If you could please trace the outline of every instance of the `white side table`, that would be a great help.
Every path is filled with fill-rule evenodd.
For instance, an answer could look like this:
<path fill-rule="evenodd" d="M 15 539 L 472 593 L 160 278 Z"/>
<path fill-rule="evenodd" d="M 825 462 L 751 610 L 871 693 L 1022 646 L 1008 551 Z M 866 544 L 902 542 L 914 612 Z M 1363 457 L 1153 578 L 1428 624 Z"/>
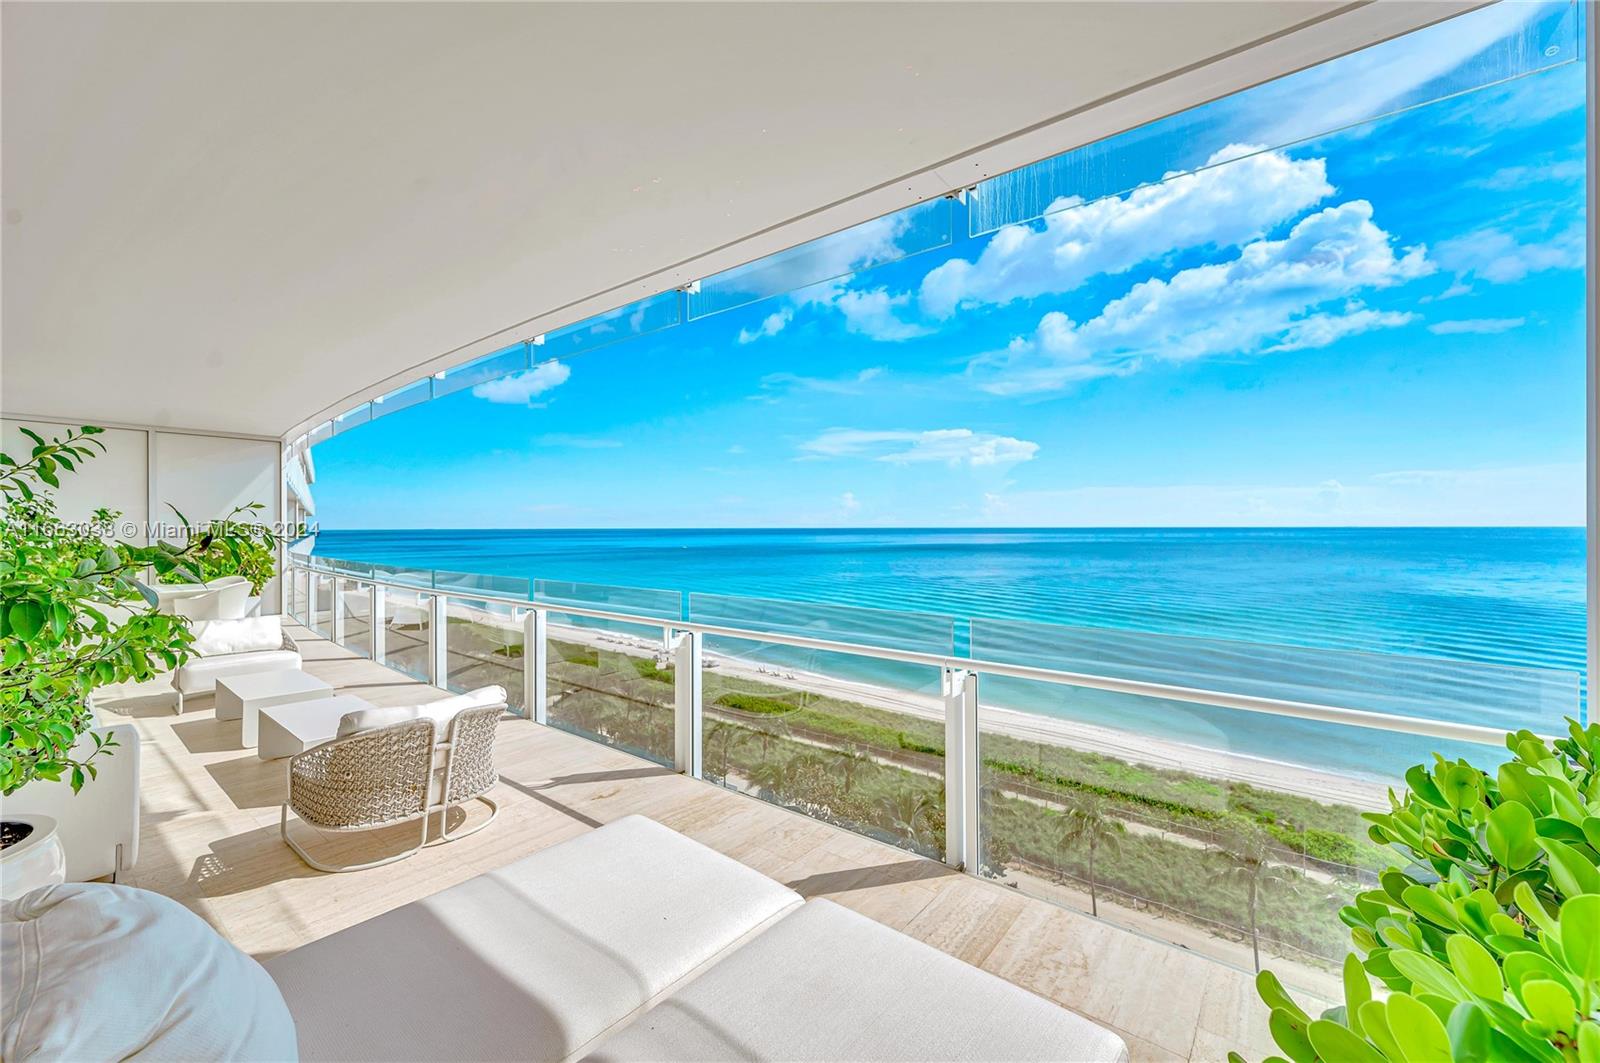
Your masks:
<path fill-rule="evenodd" d="M 258 718 L 260 709 L 275 705 L 333 697 L 333 687 L 323 680 L 295 669 L 280 669 L 219 678 L 216 682 L 215 703 L 216 719 L 241 719 L 242 744 L 244 748 L 256 747 L 258 740 Z"/>
<path fill-rule="evenodd" d="M 368 702 L 349 694 L 268 706 L 259 711 L 259 731 L 258 758 L 267 760 L 291 756 L 330 741 L 336 737 L 340 719 L 346 713 L 371 708 Z"/>

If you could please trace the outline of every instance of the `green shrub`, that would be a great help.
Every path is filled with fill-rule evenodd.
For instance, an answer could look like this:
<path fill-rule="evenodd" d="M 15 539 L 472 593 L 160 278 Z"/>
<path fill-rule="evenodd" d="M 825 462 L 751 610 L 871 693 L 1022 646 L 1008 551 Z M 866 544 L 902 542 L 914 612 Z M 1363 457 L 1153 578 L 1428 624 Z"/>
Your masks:
<path fill-rule="evenodd" d="M 1550 746 L 1527 730 L 1508 734 L 1506 744 L 1514 756 L 1491 776 L 1462 760 L 1437 759 L 1433 771 L 1419 765 L 1407 772 L 1408 790 L 1385 813 L 1367 813 L 1373 840 L 1393 847 L 1407 862 L 1382 873 L 1379 888 L 1361 893 L 1339 913 L 1357 950 L 1344 960 L 1345 1003 L 1314 1020 L 1292 1000 L 1269 971 L 1258 977 L 1258 991 L 1271 1011 L 1270 1028 L 1277 1044 L 1294 1063 L 1356 1059 L 1362 1063 L 1502 1060 L 1535 1063 L 1600 1063 L 1600 725 L 1568 721 L 1568 735 Z M 1390 991 L 1386 1000 L 1373 996 L 1374 977 Z"/>

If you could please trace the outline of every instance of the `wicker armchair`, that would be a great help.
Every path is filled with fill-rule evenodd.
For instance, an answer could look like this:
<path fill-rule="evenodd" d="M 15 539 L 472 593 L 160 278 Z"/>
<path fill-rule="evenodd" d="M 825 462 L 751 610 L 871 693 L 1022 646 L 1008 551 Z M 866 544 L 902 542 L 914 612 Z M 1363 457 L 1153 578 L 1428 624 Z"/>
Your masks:
<path fill-rule="evenodd" d="M 498 779 L 493 757 L 494 741 L 504 704 L 465 709 L 451 718 L 444 742 L 435 742 L 437 724 L 430 718 L 420 718 L 340 738 L 289 758 L 288 797 L 281 808 L 280 831 L 284 841 L 309 867 L 326 872 L 354 871 L 380 866 L 408 857 L 429 843 L 429 824 L 436 811 L 440 817 L 440 832 L 434 843 L 456 840 L 484 828 L 498 816 L 498 803 L 485 795 Z M 420 819 L 418 844 L 401 853 L 370 862 L 351 865 L 334 865 L 315 859 L 290 836 L 287 823 L 291 809 L 305 823 L 319 831 L 352 833 Z M 475 799 L 489 807 L 489 817 L 467 831 L 449 832 L 446 816 L 450 807 Z"/>

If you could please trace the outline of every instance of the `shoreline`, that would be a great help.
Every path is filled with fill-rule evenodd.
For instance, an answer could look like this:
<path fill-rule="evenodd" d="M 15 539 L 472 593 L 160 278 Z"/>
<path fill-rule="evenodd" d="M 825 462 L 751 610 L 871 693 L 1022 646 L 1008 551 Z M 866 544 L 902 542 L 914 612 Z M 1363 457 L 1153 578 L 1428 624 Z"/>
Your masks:
<path fill-rule="evenodd" d="M 1389 784 L 1254 755 L 1224 751 L 1101 725 L 1080 722 L 985 703 L 980 710 L 980 731 L 1001 734 L 1018 740 L 1055 745 L 1151 767 L 1179 771 L 1222 782 L 1237 782 L 1327 803 L 1347 804 L 1363 810 L 1387 808 Z M 730 655 L 708 651 L 703 655 L 706 665 L 726 675 L 941 722 L 946 718 L 943 703 L 939 697 L 796 669 L 757 665 Z M 551 624 L 551 636 L 601 649 L 617 650 L 658 659 L 665 651 L 660 642 L 602 629 Z M 485 610 L 465 609 L 473 622 L 515 635 L 514 643 L 521 644 L 522 626 Z"/>

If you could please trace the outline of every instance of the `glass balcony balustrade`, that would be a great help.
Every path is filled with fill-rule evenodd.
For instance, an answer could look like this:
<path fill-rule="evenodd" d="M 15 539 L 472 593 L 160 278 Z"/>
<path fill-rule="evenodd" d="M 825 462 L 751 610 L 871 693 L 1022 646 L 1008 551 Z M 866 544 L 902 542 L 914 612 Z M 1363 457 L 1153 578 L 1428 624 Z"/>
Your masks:
<path fill-rule="evenodd" d="M 309 627 L 414 678 L 459 691 L 493 683 L 505 687 L 512 712 L 663 765 L 1246 968 L 1266 960 L 1304 988 L 1334 992 L 1344 944 L 1337 913 L 1392 857 L 1368 838 L 1361 812 L 1384 807 L 1407 767 L 1438 753 L 1489 768 L 1506 759 L 1501 732 L 1520 726 L 1551 735 L 1585 712 L 1580 676 L 1567 671 L 982 618 L 956 618 L 832 605 L 361 565 L 319 558 L 290 572 L 306 591 Z"/>

